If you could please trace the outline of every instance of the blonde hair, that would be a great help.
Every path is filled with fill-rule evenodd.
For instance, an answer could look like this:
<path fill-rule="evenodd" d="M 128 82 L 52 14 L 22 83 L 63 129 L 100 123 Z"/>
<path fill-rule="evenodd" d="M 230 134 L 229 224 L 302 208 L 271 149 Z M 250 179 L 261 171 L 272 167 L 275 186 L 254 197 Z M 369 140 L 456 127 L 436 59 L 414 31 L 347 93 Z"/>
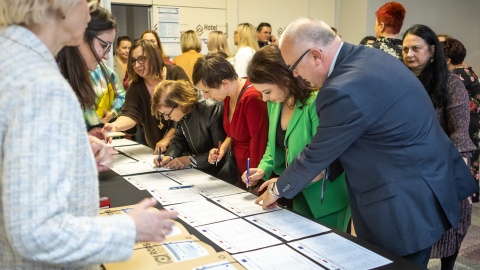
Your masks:
<path fill-rule="evenodd" d="M 79 2 L 85 0 L 0 0 L 0 27 L 23 24 L 27 25 L 36 24 L 42 24 L 48 21 L 52 16 L 56 16 L 57 12 L 65 13 L 75 7 Z M 88 0 L 88 4 L 90 8 L 95 8 L 97 1 Z"/>
<path fill-rule="evenodd" d="M 192 30 L 189 30 L 182 33 L 180 40 L 180 44 L 182 52 L 183 53 L 191 50 L 195 50 L 196 52 L 200 52 L 202 48 L 202 44 L 200 39 L 197 33 Z"/>
<path fill-rule="evenodd" d="M 252 24 L 248 23 L 240 23 L 237 28 L 238 36 L 238 46 L 239 48 L 244 47 L 250 47 L 257 51 L 259 50 L 258 39 L 255 28 Z"/>
<path fill-rule="evenodd" d="M 224 52 L 227 56 L 228 57 L 232 56 L 229 50 L 226 35 L 221 31 L 211 31 L 209 35 L 207 42 L 207 46 L 210 54 L 211 53 Z"/>
<path fill-rule="evenodd" d="M 151 102 L 151 114 L 159 118 L 158 109 L 162 106 L 173 108 L 180 108 L 184 114 L 188 114 L 192 111 L 194 106 L 198 101 L 198 95 L 197 90 L 193 87 L 191 83 L 181 80 L 164 80 L 155 87 Z"/>

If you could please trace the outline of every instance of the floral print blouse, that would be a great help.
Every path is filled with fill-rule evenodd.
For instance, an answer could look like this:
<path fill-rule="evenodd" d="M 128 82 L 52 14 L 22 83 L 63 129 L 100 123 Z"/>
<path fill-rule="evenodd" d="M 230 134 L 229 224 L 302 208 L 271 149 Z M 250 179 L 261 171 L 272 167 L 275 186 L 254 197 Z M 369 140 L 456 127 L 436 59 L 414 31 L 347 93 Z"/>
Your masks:
<path fill-rule="evenodd" d="M 470 120 L 469 131 L 470 137 L 476 146 L 479 147 L 480 137 L 480 83 L 478 77 L 470 66 L 464 66 L 462 67 L 457 67 L 452 70 L 460 79 L 465 86 L 469 95 L 470 103 Z M 472 173 L 477 181 L 479 180 L 479 152 L 478 150 L 473 153 L 471 164 Z"/>
<path fill-rule="evenodd" d="M 403 41 L 400 39 L 391 38 L 383 37 L 379 37 L 372 43 L 364 46 L 371 47 L 382 50 L 395 57 L 401 61 L 403 62 L 402 55 L 402 45 Z"/>

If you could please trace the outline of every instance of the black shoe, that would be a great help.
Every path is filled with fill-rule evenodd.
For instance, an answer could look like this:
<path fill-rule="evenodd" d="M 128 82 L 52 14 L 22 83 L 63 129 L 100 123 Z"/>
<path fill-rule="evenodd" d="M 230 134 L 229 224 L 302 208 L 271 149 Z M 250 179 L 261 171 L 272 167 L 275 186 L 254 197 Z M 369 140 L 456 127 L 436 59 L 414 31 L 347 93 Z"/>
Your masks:
<path fill-rule="evenodd" d="M 472 202 L 474 203 L 478 203 L 479 201 L 479 194 L 477 191 L 472 198 Z"/>

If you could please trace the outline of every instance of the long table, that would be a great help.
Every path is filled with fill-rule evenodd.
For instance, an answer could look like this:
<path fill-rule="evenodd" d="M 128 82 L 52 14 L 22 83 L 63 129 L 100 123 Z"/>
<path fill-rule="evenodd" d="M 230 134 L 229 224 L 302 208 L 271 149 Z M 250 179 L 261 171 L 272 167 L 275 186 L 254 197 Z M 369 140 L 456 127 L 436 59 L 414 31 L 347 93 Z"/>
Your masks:
<path fill-rule="evenodd" d="M 123 178 L 123 177 L 112 171 L 101 172 L 99 177 L 100 185 L 100 196 L 105 196 L 110 198 L 111 207 L 117 207 L 135 204 L 147 197 L 151 197 L 148 191 L 138 189 Z M 353 236 L 349 234 L 333 229 L 333 232 L 355 243 L 392 261 L 391 263 L 375 269 L 421 269 L 409 261 L 408 261 L 359 238 Z M 224 250 L 217 245 L 194 228 L 179 219 L 177 221 L 184 225 L 190 234 L 194 235 L 207 244 L 214 248 L 218 252 Z M 162 205 L 158 203 L 157 208 L 162 209 Z M 322 269 L 320 265 L 317 268 Z M 281 240 L 285 243 L 287 241 Z"/>

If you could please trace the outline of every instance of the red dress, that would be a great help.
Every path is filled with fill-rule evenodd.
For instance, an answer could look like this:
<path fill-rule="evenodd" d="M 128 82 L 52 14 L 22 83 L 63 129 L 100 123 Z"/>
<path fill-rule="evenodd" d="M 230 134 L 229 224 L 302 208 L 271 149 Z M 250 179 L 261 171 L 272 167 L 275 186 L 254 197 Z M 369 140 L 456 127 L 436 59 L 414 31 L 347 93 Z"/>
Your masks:
<path fill-rule="evenodd" d="M 230 98 L 227 96 L 224 101 L 223 124 L 227 136 L 232 138 L 233 150 L 236 162 L 239 172 L 239 176 L 245 172 L 247 168 L 247 159 L 250 158 L 250 167 L 255 169 L 258 165 L 266 149 L 269 122 L 266 102 L 263 102 L 261 94 L 252 86 L 245 90 L 236 106 L 231 122 L 229 122 L 228 117 Z M 238 181 L 240 187 L 245 189 L 246 187 L 242 180 Z M 250 84 L 247 80 L 244 87 Z"/>

